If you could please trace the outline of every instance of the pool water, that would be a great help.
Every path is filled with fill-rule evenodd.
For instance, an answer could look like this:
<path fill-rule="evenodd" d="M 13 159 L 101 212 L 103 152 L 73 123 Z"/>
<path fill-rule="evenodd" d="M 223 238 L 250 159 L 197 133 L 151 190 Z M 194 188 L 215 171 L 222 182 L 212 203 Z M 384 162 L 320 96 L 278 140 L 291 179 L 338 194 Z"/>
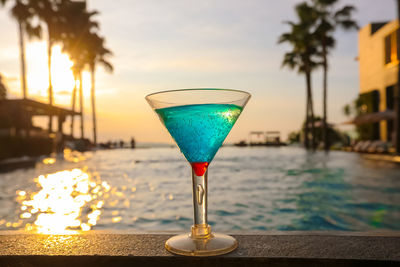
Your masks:
<path fill-rule="evenodd" d="M 368 160 L 358 154 L 343 152 L 322 152 L 310 153 L 300 148 L 285 147 L 279 148 L 251 147 L 243 148 L 225 146 L 220 149 L 209 168 L 209 223 L 218 231 L 243 230 L 332 230 L 349 231 L 400 230 L 400 166 L 395 164 Z M 191 167 L 177 147 L 171 148 L 162 148 L 105 150 L 82 154 L 67 154 L 66 160 L 46 158 L 34 168 L 0 174 L 0 230 L 23 229 L 27 231 L 46 233 L 67 233 L 73 231 L 89 231 L 93 229 L 168 230 L 189 230 L 192 223 Z"/>

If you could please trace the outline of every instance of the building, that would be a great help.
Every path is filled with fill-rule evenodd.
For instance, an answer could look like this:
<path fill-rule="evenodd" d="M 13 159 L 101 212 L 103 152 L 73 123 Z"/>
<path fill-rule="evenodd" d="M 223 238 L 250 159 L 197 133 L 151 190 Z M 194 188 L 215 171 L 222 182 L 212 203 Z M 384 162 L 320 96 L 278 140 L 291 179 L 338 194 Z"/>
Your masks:
<path fill-rule="evenodd" d="M 397 37 L 399 25 L 397 19 L 389 22 L 373 23 L 367 25 L 359 31 L 359 54 L 358 58 L 359 62 L 360 86 L 359 109 L 362 114 L 355 119 L 355 123 L 361 127 L 363 127 L 361 132 L 363 133 L 362 139 L 377 140 L 392 142 L 394 137 L 394 95 L 398 72 L 399 62 L 399 54 L 397 44 Z"/>

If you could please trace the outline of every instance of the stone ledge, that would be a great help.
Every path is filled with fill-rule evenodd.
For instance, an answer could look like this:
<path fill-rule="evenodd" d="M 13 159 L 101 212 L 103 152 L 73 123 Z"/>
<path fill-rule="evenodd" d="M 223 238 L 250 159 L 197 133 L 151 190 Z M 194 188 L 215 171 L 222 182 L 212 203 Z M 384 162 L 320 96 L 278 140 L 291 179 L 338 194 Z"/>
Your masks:
<path fill-rule="evenodd" d="M 335 232 L 267 232 L 250 234 L 238 233 L 233 235 L 239 242 L 239 248 L 230 254 L 214 257 L 200 258 L 176 256 L 171 254 L 164 249 L 164 243 L 173 233 L 136 233 L 96 231 L 79 235 L 38 235 L 7 231 L 0 231 L 0 266 L 112 266 L 116 265 L 121 266 L 219 266 L 223 265 L 232 266 L 358 266 L 400 266 L 400 232 L 373 233 Z"/>

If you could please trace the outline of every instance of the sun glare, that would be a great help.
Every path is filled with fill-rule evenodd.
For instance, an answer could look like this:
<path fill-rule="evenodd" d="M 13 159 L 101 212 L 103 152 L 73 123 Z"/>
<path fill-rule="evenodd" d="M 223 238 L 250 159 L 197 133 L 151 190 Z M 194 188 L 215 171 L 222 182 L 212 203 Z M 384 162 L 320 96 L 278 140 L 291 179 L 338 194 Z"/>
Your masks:
<path fill-rule="evenodd" d="M 20 216 L 21 219 L 33 219 L 34 223 L 28 223 L 24 226 L 26 230 L 45 234 L 72 234 L 90 230 L 97 222 L 102 212 L 104 194 L 111 189 L 107 182 L 97 179 L 84 170 L 75 168 L 71 170 L 66 170 L 46 175 L 41 175 L 35 179 L 38 185 L 41 189 L 37 192 L 33 192 L 28 194 L 24 191 L 17 191 L 18 198 L 16 199 L 22 204 L 21 209 L 23 212 Z"/>
<path fill-rule="evenodd" d="M 27 79 L 29 95 L 35 97 L 44 98 L 48 98 L 48 77 L 47 54 L 47 44 L 44 42 L 32 42 L 27 45 L 26 50 L 27 64 L 28 62 L 27 70 L 28 72 Z M 74 79 L 72 69 L 73 63 L 67 54 L 62 52 L 62 49 L 60 45 L 54 45 L 52 49 L 52 81 L 55 104 L 69 105 L 71 101 L 71 96 L 74 86 Z M 85 70 L 82 75 L 83 83 L 84 97 L 89 97 L 91 84 L 90 83 L 90 74 Z"/>
<path fill-rule="evenodd" d="M 63 53 L 62 54 L 61 46 L 57 45 L 52 48 L 52 82 L 54 93 L 55 95 L 59 93 L 68 92 L 72 92 L 74 85 L 74 80 L 73 73 L 71 69 L 74 63 L 70 60 L 68 55 Z"/>
<path fill-rule="evenodd" d="M 129 188 L 123 185 L 121 188 L 111 186 L 107 181 L 102 180 L 98 173 L 88 171 L 88 167 L 83 167 L 57 171 L 57 172 L 40 175 L 32 180 L 37 184 L 37 189 L 30 190 L 24 189 L 16 190 L 15 194 L 15 199 L 19 205 L 17 215 L 11 222 L 0 218 L 0 225 L 4 224 L 6 228 L 23 229 L 29 232 L 44 234 L 75 234 L 92 230 L 104 215 L 103 212 L 111 213 L 102 218 L 103 222 L 121 223 L 124 218 L 118 205 L 130 206 L 130 202 L 123 192 Z M 82 153 L 65 150 L 64 155 L 66 161 L 78 163 L 87 159 Z M 50 165 L 56 163 L 55 159 L 50 157 L 43 159 L 43 165 Z M 132 187 L 132 194 L 136 191 L 136 187 Z M 116 210 L 109 210 L 114 207 Z M 109 207 L 104 210 L 104 206 Z"/>

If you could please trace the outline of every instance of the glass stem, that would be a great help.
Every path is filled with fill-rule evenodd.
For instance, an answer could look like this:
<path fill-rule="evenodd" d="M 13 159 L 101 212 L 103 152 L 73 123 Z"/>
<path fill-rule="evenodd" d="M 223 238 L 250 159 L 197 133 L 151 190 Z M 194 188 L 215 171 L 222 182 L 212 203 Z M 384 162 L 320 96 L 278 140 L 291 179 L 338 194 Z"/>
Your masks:
<path fill-rule="evenodd" d="M 209 238 L 211 233 L 211 229 L 207 222 L 207 193 L 208 187 L 207 185 L 208 181 L 207 176 L 208 170 L 201 176 L 197 176 L 192 169 L 192 178 L 193 196 L 194 218 L 194 225 L 192 226 L 191 237 L 194 238 Z"/>

